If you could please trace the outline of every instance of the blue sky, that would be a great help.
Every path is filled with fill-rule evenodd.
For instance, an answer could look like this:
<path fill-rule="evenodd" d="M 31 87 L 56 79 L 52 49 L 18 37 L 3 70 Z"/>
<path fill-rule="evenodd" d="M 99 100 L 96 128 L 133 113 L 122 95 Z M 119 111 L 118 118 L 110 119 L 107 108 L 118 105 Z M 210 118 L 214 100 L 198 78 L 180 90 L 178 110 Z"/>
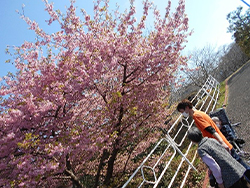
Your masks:
<path fill-rule="evenodd" d="M 226 44 L 230 44 L 232 41 L 231 34 L 227 32 L 228 22 L 226 19 L 226 15 L 230 12 L 236 10 L 237 6 L 242 6 L 245 10 L 249 7 L 240 0 L 186 0 L 186 12 L 189 18 L 190 29 L 193 29 L 194 33 L 188 40 L 187 46 L 184 53 L 187 53 L 195 48 L 201 48 L 207 45 L 220 46 Z M 58 30 L 55 24 L 48 26 L 45 20 L 48 20 L 49 16 L 44 10 L 45 6 L 42 0 L 2 0 L 0 8 L 0 78 L 8 73 L 8 71 L 15 72 L 14 67 L 10 64 L 6 64 L 5 61 L 11 57 L 5 54 L 6 45 L 14 46 L 13 45 L 17 46 L 21 45 L 24 41 L 32 41 L 35 37 L 34 33 L 28 30 L 28 26 L 20 17 L 16 12 L 16 10 L 22 11 L 22 6 L 24 3 L 24 14 L 32 20 L 36 20 L 39 24 L 40 27 L 45 29 L 45 31 L 53 32 Z M 93 11 L 93 4 L 92 0 L 76 0 L 76 4 L 79 9 L 83 7 L 90 15 Z M 110 0 L 110 8 L 113 9 L 118 1 L 121 8 L 121 11 L 129 7 L 129 0 Z M 49 0 L 49 2 L 54 2 L 55 9 L 65 10 L 65 6 L 69 6 L 69 0 Z M 164 11 L 167 4 L 167 0 L 153 0 L 162 14 L 164 14 Z M 135 5 L 139 16 L 142 10 L 142 0 L 136 0 Z M 172 0 L 172 6 L 176 7 L 178 0 Z M 250 0 L 244 0 L 249 4 L 250 4 Z"/>

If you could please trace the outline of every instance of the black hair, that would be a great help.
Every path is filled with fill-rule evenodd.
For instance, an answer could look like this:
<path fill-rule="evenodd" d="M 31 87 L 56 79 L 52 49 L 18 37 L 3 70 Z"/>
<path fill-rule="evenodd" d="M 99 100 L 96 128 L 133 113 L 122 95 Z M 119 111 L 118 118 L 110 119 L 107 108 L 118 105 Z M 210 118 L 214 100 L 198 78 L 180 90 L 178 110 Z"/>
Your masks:
<path fill-rule="evenodd" d="M 187 99 L 185 99 L 181 101 L 177 106 L 177 110 L 180 111 L 180 109 L 186 110 L 184 109 L 188 106 L 191 110 L 193 108 L 193 104 Z"/>
<path fill-rule="evenodd" d="M 201 141 L 203 137 L 201 131 L 196 127 L 192 127 L 188 130 L 188 134 L 187 135 L 190 140 L 194 142 L 198 142 L 197 143 Z"/>

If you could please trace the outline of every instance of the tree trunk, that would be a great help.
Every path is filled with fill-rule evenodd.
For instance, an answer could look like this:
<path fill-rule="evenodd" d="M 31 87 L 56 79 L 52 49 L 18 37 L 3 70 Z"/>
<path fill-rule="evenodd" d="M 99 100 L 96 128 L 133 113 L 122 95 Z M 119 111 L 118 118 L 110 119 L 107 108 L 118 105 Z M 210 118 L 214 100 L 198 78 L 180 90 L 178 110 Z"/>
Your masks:
<path fill-rule="evenodd" d="M 112 152 L 111 157 L 109 158 L 107 171 L 106 176 L 104 182 L 104 184 L 108 186 L 109 184 L 110 186 L 112 176 L 113 174 L 113 169 L 115 160 L 118 153 L 118 149 L 116 149 L 115 146 Z"/>
<path fill-rule="evenodd" d="M 98 170 L 96 175 L 94 188 L 97 188 L 100 176 L 101 170 L 102 170 L 104 165 L 105 165 L 104 160 L 108 158 L 109 156 L 109 154 L 106 149 L 103 151 L 103 153 L 99 163 Z"/>
<path fill-rule="evenodd" d="M 117 155 L 119 151 L 120 150 L 116 147 L 119 145 L 119 137 L 121 133 L 122 132 L 118 129 L 117 128 L 118 133 L 117 134 L 118 137 L 115 142 L 113 146 L 113 150 L 111 154 L 111 156 L 108 161 L 108 165 L 106 174 L 104 182 L 104 185 L 110 185 L 112 176 L 113 174 L 113 169 L 115 160 Z M 115 126 L 116 128 L 120 127 L 123 116 L 124 110 L 122 106 L 121 105 L 119 113 L 118 122 Z M 123 91 L 122 94 L 123 95 L 124 95 Z"/>

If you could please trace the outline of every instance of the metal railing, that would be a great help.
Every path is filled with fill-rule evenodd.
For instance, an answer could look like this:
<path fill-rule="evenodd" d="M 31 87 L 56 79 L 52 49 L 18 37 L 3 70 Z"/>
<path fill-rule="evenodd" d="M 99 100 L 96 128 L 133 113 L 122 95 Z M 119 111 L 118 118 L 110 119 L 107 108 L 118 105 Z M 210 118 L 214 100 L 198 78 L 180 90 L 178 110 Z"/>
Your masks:
<path fill-rule="evenodd" d="M 178 186 L 181 188 L 185 185 L 185 182 L 191 169 L 197 170 L 196 169 L 193 164 L 197 154 L 196 151 L 191 153 L 190 150 L 192 146 L 192 142 L 188 141 L 188 147 L 182 147 L 187 135 L 187 132 L 195 122 L 189 118 L 184 118 L 181 114 L 176 120 L 172 126 L 166 131 L 165 129 L 160 129 L 165 133 L 165 137 L 161 139 L 157 143 L 140 165 L 129 178 L 122 188 L 129 187 L 135 187 L 135 185 L 133 184 L 133 179 L 137 179 L 135 182 L 137 182 L 139 177 L 141 181 L 136 187 L 140 188 L 141 187 L 147 184 L 149 184 L 155 188 L 159 185 L 164 175 L 168 174 L 167 171 L 170 167 L 174 160 L 179 156 L 182 156 L 178 166 L 174 172 L 169 179 L 168 184 L 168 188 L 172 186 L 176 180 L 177 176 L 180 172 L 184 165 L 184 162 L 187 162 L 188 166 L 185 170 L 186 170 L 185 174 L 182 178 L 181 185 Z M 205 83 L 192 100 L 195 108 L 204 112 L 213 111 L 217 103 L 217 100 L 219 96 L 219 91 L 220 83 L 211 76 L 209 76 Z M 164 150 L 161 155 L 154 154 L 160 148 Z M 154 162 L 153 164 L 149 162 L 157 156 L 158 158 L 157 160 L 153 160 Z M 159 169 L 160 165 L 165 167 Z"/>

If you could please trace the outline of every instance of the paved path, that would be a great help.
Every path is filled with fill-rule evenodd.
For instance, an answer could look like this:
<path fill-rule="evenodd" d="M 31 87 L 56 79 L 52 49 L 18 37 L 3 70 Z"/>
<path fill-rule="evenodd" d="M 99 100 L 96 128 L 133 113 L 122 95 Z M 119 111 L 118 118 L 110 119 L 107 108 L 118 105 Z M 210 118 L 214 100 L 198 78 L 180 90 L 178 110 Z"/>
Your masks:
<path fill-rule="evenodd" d="M 247 142 L 244 146 L 244 150 L 250 152 L 250 61 L 248 61 L 245 65 L 228 80 L 228 98 L 226 110 L 228 116 L 231 122 L 234 123 L 241 122 L 241 128 L 236 128 L 236 132 L 237 132 L 239 137 L 244 139 Z"/>

